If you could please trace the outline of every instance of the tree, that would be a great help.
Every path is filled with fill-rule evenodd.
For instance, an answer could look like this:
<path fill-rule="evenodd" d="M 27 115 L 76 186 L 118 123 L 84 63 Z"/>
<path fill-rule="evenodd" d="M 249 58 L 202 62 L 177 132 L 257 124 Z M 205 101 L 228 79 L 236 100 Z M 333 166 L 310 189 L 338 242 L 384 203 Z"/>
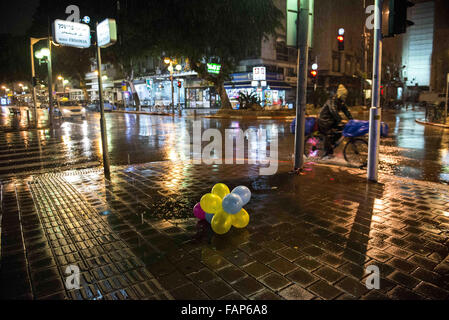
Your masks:
<path fill-rule="evenodd" d="M 5 34 L 0 36 L 0 46 L 2 49 L 2 53 L 0 56 L 0 82 L 5 83 L 17 81 L 23 81 L 26 79 L 30 79 L 30 68 L 29 45 L 25 36 L 14 36 Z"/>
<path fill-rule="evenodd" d="M 145 9 L 140 12 L 145 18 L 141 25 L 147 38 L 154 44 L 152 49 L 173 57 L 188 57 L 191 68 L 198 73 L 199 77 L 212 83 L 221 98 L 223 109 L 230 109 L 231 105 L 224 86 L 225 81 L 229 79 L 229 75 L 234 71 L 237 64 L 253 52 L 260 52 L 261 42 L 271 35 L 275 36 L 282 26 L 281 21 L 283 14 L 274 4 L 272 0 L 197 0 L 193 1 L 179 0 L 169 0 L 161 2 L 149 1 Z M 207 63 L 216 63 L 222 66 L 219 75 L 208 73 Z"/>

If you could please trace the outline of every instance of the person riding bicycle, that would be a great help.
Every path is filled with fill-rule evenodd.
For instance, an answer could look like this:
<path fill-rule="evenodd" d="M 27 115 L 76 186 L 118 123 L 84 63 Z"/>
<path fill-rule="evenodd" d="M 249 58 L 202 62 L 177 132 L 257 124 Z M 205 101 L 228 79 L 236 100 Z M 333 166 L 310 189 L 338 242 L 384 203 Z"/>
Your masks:
<path fill-rule="evenodd" d="M 340 83 L 336 94 L 326 102 L 322 109 L 318 118 L 318 124 L 320 132 L 324 135 L 324 143 L 325 153 L 324 157 L 332 157 L 333 153 L 333 145 L 341 138 L 341 126 L 342 118 L 339 113 L 342 111 L 349 120 L 354 120 L 345 102 L 348 95 L 348 90 Z"/>

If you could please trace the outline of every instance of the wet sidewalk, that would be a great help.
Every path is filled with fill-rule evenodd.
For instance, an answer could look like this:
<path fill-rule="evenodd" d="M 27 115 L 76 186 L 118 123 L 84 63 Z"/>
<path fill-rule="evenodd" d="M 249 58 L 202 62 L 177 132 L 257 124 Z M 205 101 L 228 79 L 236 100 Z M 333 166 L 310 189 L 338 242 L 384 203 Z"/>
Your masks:
<path fill-rule="evenodd" d="M 449 193 L 446 186 L 383 175 L 379 184 L 367 183 L 361 170 L 309 164 L 303 176 L 288 174 L 290 166 L 282 165 L 277 176 L 261 177 L 257 166 L 198 166 L 181 162 L 160 162 L 138 166 L 114 168 L 111 181 L 105 181 L 101 169 L 90 169 L 42 175 L 2 182 L 0 299 L 250 299 L 449 299 Z M 253 198 L 246 208 L 251 217 L 250 225 L 244 230 L 233 229 L 225 236 L 215 236 L 207 224 L 193 219 L 192 208 L 219 181 L 231 186 L 246 185 L 253 191 Z M 68 290 L 65 285 L 66 267 L 76 265 L 82 271 L 81 290 Z M 368 290 L 365 285 L 366 267 L 379 266 L 381 278 L 379 290 Z"/>

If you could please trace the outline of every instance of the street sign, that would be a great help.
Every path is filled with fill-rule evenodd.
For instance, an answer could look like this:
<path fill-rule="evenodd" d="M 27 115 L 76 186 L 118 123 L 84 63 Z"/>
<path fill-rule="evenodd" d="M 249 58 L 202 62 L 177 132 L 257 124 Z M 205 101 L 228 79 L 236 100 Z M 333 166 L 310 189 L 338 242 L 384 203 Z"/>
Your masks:
<path fill-rule="evenodd" d="M 251 84 L 252 87 L 258 87 L 259 85 L 259 81 L 252 81 Z"/>
<path fill-rule="evenodd" d="M 266 67 L 254 67 L 253 70 L 253 80 L 256 81 L 265 81 L 266 79 Z"/>
<path fill-rule="evenodd" d="M 298 0 L 287 0 L 287 42 L 287 46 L 295 47 L 296 49 L 297 45 L 297 35 L 298 5 Z"/>
<path fill-rule="evenodd" d="M 97 36 L 98 46 L 102 48 L 106 48 L 116 43 L 117 39 L 117 34 L 116 21 L 113 19 L 106 19 L 97 25 Z"/>
<path fill-rule="evenodd" d="M 57 19 L 54 23 L 53 28 L 53 33 L 56 44 L 57 43 L 64 46 L 68 46 L 80 48 L 89 48 L 91 44 L 91 40 L 90 29 L 89 25 L 80 23 L 66 21 Z"/>
<path fill-rule="evenodd" d="M 208 63 L 207 66 L 208 69 L 208 73 L 215 74 L 219 74 L 221 70 L 221 68 L 222 66 L 218 64 L 212 63 Z"/>

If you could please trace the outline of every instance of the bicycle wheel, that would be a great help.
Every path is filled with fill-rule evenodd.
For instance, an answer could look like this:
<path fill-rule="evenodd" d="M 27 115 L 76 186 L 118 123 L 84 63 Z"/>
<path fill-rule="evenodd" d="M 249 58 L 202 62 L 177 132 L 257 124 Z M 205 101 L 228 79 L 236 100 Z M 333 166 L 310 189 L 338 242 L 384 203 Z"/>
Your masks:
<path fill-rule="evenodd" d="M 347 162 L 352 166 L 359 167 L 366 167 L 368 162 L 368 141 L 361 139 L 354 139 L 349 141 L 346 145 L 344 149 L 344 157 Z"/>
<path fill-rule="evenodd" d="M 321 135 L 312 135 L 308 137 L 307 137 L 305 142 L 304 153 L 305 151 L 305 156 L 310 160 L 317 160 L 323 157 L 325 152 L 324 145 L 324 137 Z"/>

